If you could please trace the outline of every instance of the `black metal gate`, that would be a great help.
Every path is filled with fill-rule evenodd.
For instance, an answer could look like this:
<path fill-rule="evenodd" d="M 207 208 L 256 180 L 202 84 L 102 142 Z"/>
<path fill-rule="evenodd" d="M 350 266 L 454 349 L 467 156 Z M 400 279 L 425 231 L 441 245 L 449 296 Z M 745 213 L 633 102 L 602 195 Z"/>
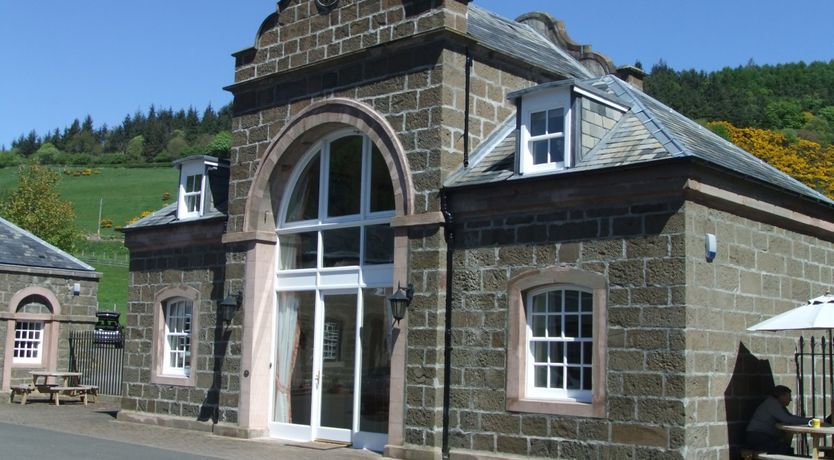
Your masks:
<path fill-rule="evenodd" d="M 103 340 L 101 336 L 96 334 L 92 331 L 71 331 L 69 338 L 69 370 L 73 372 L 82 372 L 80 383 L 86 385 L 98 385 L 98 394 L 120 396 L 121 392 L 123 360 L 124 354 L 123 339 L 120 335 L 116 341 L 110 338 Z"/>

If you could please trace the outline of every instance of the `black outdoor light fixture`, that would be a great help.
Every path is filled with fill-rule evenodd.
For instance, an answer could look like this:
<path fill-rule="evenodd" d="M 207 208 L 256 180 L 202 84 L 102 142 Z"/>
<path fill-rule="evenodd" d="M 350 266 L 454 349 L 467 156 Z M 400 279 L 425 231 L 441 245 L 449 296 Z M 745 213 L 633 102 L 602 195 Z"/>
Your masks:
<path fill-rule="evenodd" d="M 407 309 L 413 297 L 413 284 L 409 283 L 406 288 L 402 288 L 398 282 L 398 289 L 390 296 L 388 298 L 391 308 L 392 315 L 397 324 L 404 318 Z"/>
<path fill-rule="evenodd" d="M 218 303 L 218 309 L 219 315 L 224 322 L 230 323 L 235 313 L 241 305 L 242 297 L 242 292 L 238 291 L 236 295 L 231 294 Z"/>

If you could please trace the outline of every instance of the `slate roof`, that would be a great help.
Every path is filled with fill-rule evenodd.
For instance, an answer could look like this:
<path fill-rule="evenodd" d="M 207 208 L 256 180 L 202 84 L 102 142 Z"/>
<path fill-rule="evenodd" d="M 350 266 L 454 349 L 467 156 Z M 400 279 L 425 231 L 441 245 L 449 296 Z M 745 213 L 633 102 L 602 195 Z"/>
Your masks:
<path fill-rule="evenodd" d="M 539 67 L 547 69 L 570 78 L 590 78 L 594 75 L 578 61 L 556 45 L 527 25 L 504 18 L 471 2 L 468 7 L 467 28 L 467 34 L 473 37 L 483 46 L 520 59 Z"/>
<path fill-rule="evenodd" d="M 157 211 L 133 223 L 123 227 L 123 231 L 128 231 L 136 229 L 160 226 L 180 222 L 177 217 L 177 203 L 172 203 Z M 212 210 L 204 212 L 203 216 L 188 219 L 186 222 L 198 222 L 226 216 L 225 212 L 213 208 Z"/>
<path fill-rule="evenodd" d="M 0 264 L 19 266 L 94 272 L 94 268 L 62 250 L 52 245 L 23 229 L 0 217 Z"/>
<path fill-rule="evenodd" d="M 625 165 L 646 163 L 684 157 L 694 158 L 753 179 L 834 207 L 834 201 L 775 168 L 614 76 L 607 76 L 572 82 L 581 88 L 593 88 L 596 94 L 606 94 L 615 103 L 624 105 L 630 109 L 583 159 L 572 168 L 551 173 L 552 175 L 577 173 L 586 170 L 607 168 Z M 494 183 L 522 178 L 514 172 L 516 143 L 515 116 L 499 128 L 490 140 L 481 144 L 473 153 L 470 168 L 461 168 L 446 180 L 445 185 L 451 188 L 470 185 Z M 518 92 L 508 96 L 516 97 Z M 532 91 L 525 88 L 524 93 Z"/>

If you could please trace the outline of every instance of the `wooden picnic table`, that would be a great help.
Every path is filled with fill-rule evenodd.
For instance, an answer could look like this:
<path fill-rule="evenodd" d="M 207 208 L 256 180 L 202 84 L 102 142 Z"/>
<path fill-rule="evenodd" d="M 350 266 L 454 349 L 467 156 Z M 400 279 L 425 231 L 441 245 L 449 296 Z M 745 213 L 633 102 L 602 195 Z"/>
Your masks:
<path fill-rule="evenodd" d="M 811 459 L 816 460 L 821 459 L 820 454 L 822 443 L 826 436 L 834 435 L 834 426 L 826 425 L 827 426 L 814 427 L 807 425 L 787 425 L 777 424 L 777 428 L 788 433 L 799 434 L 808 434 L 812 437 L 811 450 Z"/>
<path fill-rule="evenodd" d="M 30 372 L 33 379 L 33 385 L 39 389 L 42 387 L 46 389 L 53 386 L 69 386 L 71 378 L 80 379 L 82 372 L 70 372 L 50 371 L 40 370 Z M 58 382 L 60 379 L 60 385 Z"/>
<path fill-rule="evenodd" d="M 26 404 L 27 397 L 31 392 L 36 391 L 42 394 L 49 394 L 51 400 L 56 406 L 60 404 L 60 395 L 75 397 L 79 397 L 86 406 L 89 395 L 96 396 L 98 387 L 94 385 L 80 385 L 79 382 L 82 372 L 49 371 L 45 370 L 30 371 L 32 378 L 32 384 L 17 385 L 11 388 L 10 402 L 12 402 L 15 394 L 21 395 L 21 404 Z"/>

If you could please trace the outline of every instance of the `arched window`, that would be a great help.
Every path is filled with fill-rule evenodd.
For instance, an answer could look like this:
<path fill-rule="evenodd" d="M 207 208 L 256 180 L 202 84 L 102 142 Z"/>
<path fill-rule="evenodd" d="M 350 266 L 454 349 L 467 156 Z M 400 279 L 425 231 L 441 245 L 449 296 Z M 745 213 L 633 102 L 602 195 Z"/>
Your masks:
<path fill-rule="evenodd" d="M 386 164 L 378 148 L 364 135 L 342 132 L 323 140 L 312 149 L 291 181 L 292 187 L 279 224 L 280 258 L 280 270 L 287 270 L 385 264 L 393 264 L 393 236 L 389 222 L 394 213 L 394 200 L 393 187 Z"/>
<path fill-rule="evenodd" d="M 593 351 L 593 293 L 586 290 L 571 288 L 542 288 L 528 293 L 526 301 L 526 363 L 526 395 L 532 398 L 563 399 L 584 402 L 591 402 Z"/>
<path fill-rule="evenodd" d="M 285 188 L 277 225 L 278 245 L 275 322 L 275 368 L 272 418 L 269 431 L 275 436 L 309 440 L 320 439 L 351 443 L 356 447 L 382 450 L 387 442 L 392 319 L 386 301 L 393 281 L 394 235 L 389 223 L 395 214 L 395 197 L 390 171 L 382 154 L 369 137 L 354 130 L 343 130 L 319 139 L 297 164 Z"/>
<path fill-rule="evenodd" d="M 510 280 L 508 294 L 509 310 L 507 386 L 507 409 L 511 411 L 596 417 L 605 417 L 607 334 L 607 285 L 604 276 L 596 273 L 560 267 L 524 272 Z"/>
<path fill-rule="evenodd" d="M 155 296 L 153 355 L 151 382 L 168 385 L 196 386 L 196 368 L 199 349 L 199 332 L 200 293 L 191 286 L 182 285 L 161 290 Z"/>
<path fill-rule="evenodd" d="M 16 309 L 18 318 L 15 322 L 14 338 L 12 358 L 14 363 L 19 364 L 38 365 L 44 362 L 45 322 L 53 312 L 48 300 L 40 295 L 33 294 L 26 297 L 21 301 Z"/>
<path fill-rule="evenodd" d="M 166 301 L 165 306 L 165 332 L 163 362 L 163 374 L 188 377 L 191 372 L 191 346 L 192 324 L 192 301 L 182 298 L 177 298 Z"/>

